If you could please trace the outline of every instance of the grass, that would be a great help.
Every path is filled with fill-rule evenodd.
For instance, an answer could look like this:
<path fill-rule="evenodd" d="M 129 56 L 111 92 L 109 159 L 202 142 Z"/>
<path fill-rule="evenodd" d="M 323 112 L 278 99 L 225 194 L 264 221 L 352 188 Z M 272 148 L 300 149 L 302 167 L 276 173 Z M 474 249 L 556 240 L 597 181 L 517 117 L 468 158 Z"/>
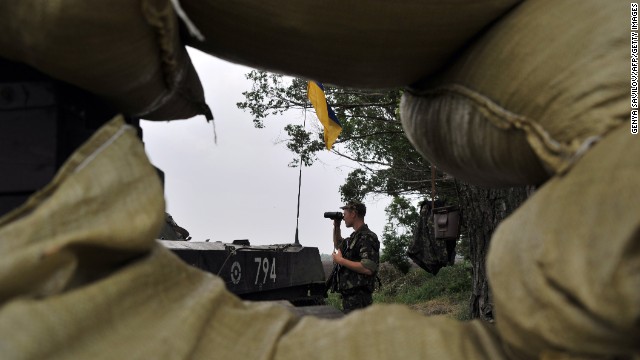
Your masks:
<path fill-rule="evenodd" d="M 329 292 L 328 294 L 328 298 L 326 300 L 326 304 L 334 307 L 342 311 L 342 303 L 340 295 L 336 293 Z"/>
<path fill-rule="evenodd" d="M 419 268 L 413 268 L 405 276 L 387 263 L 382 265 L 379 274 L 383 285 L 373 293 L 373 303 L 395 303 L 406 304 L 411 308 L 426 315 L 445 315 L 460 320 L 468 320 L 470 316 L 468 303 L 471 295 L 471 265 L 467 261 L 451 266 L 442 268 L 436 276 L 430 274 Z M 341 310 L 341 300 L 339 294 L 329 293 L 328 304 Z"/>

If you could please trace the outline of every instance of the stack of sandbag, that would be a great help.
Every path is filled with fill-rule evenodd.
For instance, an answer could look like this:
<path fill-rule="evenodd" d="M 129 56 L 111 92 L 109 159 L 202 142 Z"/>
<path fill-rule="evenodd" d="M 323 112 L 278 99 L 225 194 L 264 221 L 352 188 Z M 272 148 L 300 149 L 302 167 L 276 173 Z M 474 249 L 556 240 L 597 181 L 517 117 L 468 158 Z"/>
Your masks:
<path fill-rule="evenodd" d="M 1 0 L 0 5 L 0 57 L 28 64 L 53 77 L 75 85 L 100 96 L 128 115 L 150 119 L 182 119 L 205 113 L 203 89 L 179 35 L 179 24 L 170 0 L 149 0 L 81 1 L 67 0 L 45 1 L 29 0 L 19 1 Z"/>
<path fill-rule="evenodd" d="M 487 264 L 487 271 L 493 297 L 497 328 L 501 336 L 511 347 L 517 358 L 564 358 L 573 358 L 568 354 L 581 354 L 587 358 L 631 358 L 631 353 L 640 356 L 640 202 L 637 194 L 640 175 L 640 140 L 630 134 L 627 126 L 619 126 L 583 156 L 565 176 L 555 176 L 500 225 L 492 237 Z"/>
<path fill-rule="evenodd" d="M 213 2 L 186 2 L 185 7 L 206 36 L 203 46 L 228 58 L 310 76 L 323 75 L 338 82 L 366 85 L 409 83 L 412 77 L 431 73 L 464 42 L 473 40 L 449 69 L 426 82 L 421 90 L 405 97 L 402 116 L 407 132 L 414 144 L 442 169 L 475 182 L 496 185 L 537 183 L 553 177 L 496 231 L 489 254 L 488 270 L 495 301 L 496 326 L 478 321 L 460 322 L 440 317 L 422 317 L 400 306 L 374 306 L 337 320 L 297 319 L 283 308 L 241 301 L 225 290 L 222 280 L 188 266 L 153 240 L 164 218 L 160 184 L 133 130 L 117 119 L 106 125 L 71 157 L 50 185 L 34 195 L 27 203 L 0 219 L 0 329 L 0 352 L 3 358 L 124 358 L 361 359 L 524 359 L 639 358 L 640 350 L 640 204 L 636 197 L 640 166 L 640 143 L 625 131 L 628 114 L 627 51 L 629 31 L 622 24 L 628 17 L 628 3 L 614 1 L 529 0 L 516 8 L 481 33 L 475 33 L 496 18 L 487 19 L 444 52 L 430 52 L 441 59 L 429 63 L 429 51 L 410 49 L 436 45 L 445 34 L 439 26 L 423 33 L 422 25 L 444 21 L 427 13 L 420 3 L 400 2 L 386 7 L 382 2 L 333 2 L 316 11 L 306 2 L 276 6 L 247 3 L 223 4 L 205 16 L 196 10 L 214 9 Z M 335 26 L 317 31 L 340 44 L 311 49 L 317 23 Z M 288 40 L 270 40 L 266 37 L 290 37 L 309 54 L 293 51 L 275 55 Z M 480 8 L 458 2 L 450 8 L 474 20 L 466 8 L 480 12 L 494 2 L 479 2 Z M 17 28 L 11 17 L 28 18 L 2 3 L 0 16 Z M 343 49 L 347 57 L 324 66 L 320 61 L 340 56 L 326 51 Z M 0 32 L 0 51 L 6 52 L 6 34 Z M 329 13 L 341 18 L 342 22 L 323 22 Z M 54 9 L 61 3 L 51 1 L 41 7 Z M 347 23 L 365 17 L 359 28 Z M 114 5 L 91 4 L 98 11 Z M 33 12 L 31 22 L 37 23 L 41 13 Z M 52 67 L 64 67 L 59 56 Z M 359 58 L 350 47 L 365 51 Z M 445 21 L 453 32 L 458 24 Z M 315 65 L 311 55 L 322 56 Z M 27 58 L 29 46 L 21 48 Z"/>
<path fill-rule="evenodd" d="M 134 128 L 124 124 L 122 117 L 117 117 L 104 126 L 69 158 L 54 180 L 19 208 L 0 218 L 0 251 L 4 254 L 0 259 L 0 355 L 4 359 L 158 359 L 265 358 L 273 349 L 273 344 L 294 318 L 285 308 L 246 304 L 225 289 L 224 281 L 187 264 L 154 240 L 165 218 L 161 184 L 154 168 L 149 162 Z"/>
<path fill-rule="evenodd" d="M 521 0 L 466 0 L 460 1 L 412 0 L 393 1 L 381 0 L 357 1 L 331 0 L 327 1 L 301 0 L 282 2 L 258 0 L 227 1 L 205 0 L 182 0 L 181 4 L 189 18 L 204 37 L 203 42 L 193 38 L 189 45 L 222 58 L 256 67 L 298 75 L 334 84 L 368 87 L 383 87 L 407 85 L 445 65 L 448 59 L 489 24 Z"/>
<path fill-rule="evenodd" d="M 473 183 L 494 186 L 544 183 L 537 192 L 499 226 L 492 238 L 487 262 L 489 280 L 495 305 L 496 326 L 509 356 L 516 359 L 636 358 L 640 352 L 640 204 L 637 200 L 637 180 L 640 175 L 640 143 L 629 132 L 629 30 L 620 21 L 629 17 L 629 4 L 621 1 L 538 0 L 525 2 L 504 17 L 481 36 L 445 71 L 427 80 L 402 99 L 402 120 L 408 137 L 420 152 L 440 168 L 455 176 Z"/>
<path fill-rule="evenodd" d="M 540 0 L 523 3 L 498 22 L 466 49 L 454 63 L 438 76 L 426 80 L 419 89 L 405 95 L 402 106 L 402 121 L 408 137 L 419 151 L 442 170 L 469 182 L 491 186 L 538 184 L 570 167 L 593 143 L 629 117 L 629 34 L 619 23 L 628 17 L 628 2 L 587 0 L 577 4 L 573 1 Z"/>
<path fill-rule="evenodd" d="M 283 307 L 272 304 L 244 302 L 228 291 L 220 278 L 190 266 L 154 240 L 165 218 L 161 184 L 146 156 L 134 129 L 124 124 L 121 118 L 115 118 L 104 126 L 71 157 L 54 180 L 22 206 L 0 219 L 0 330 L 0 353 L 3 359 L 273 359 L 291 360 L 319 358 L 372 359 L 453 359 L 469 358 L 506 359 L 495 328 L 482 322 L 461 323 L 451 319 L 422 317 L 402 306 L 376 306 L 364 312 L 360 311 L 341 321 L 322 319 L 299 319 Z M 341 342 L 350 346 L 333 346 Z"/>

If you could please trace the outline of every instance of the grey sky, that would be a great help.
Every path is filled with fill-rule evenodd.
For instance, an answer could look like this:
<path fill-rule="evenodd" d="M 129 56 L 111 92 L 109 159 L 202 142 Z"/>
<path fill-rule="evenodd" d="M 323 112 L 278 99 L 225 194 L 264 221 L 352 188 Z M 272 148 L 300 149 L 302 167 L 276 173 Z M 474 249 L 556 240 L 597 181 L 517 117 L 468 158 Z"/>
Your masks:
<path fill-rule="evenodd" d="M 214 142 L 213 127 L 202 116 L 184 121 L 160 122 L 142 121 L 145 146 L 151 161 L 165 172 L 165 192 L 167 208 L 177 223 L 189 230 L 195 242 L 204 240 L 230 242 L 235 239 L 249 239 L 252 244 L 273 244 L 294 242 L 298 178 L 298 169 L 286 166 L 294 158 L 281 141 L 287 136 L 282 127 L 289 123 L 303 123 L 304 116 L 301 111 L 267 118 L 264 129 L 254 129 L 250 114 L 237 108 L 236 103 L 243 100 L 242 92 L 250 89 L 251 84 L 244 76 L 250 68 L 229 63 L 189 48 L 190 54 L 204 87 L 206 99 L 214 114 L 217 134 L 217 146 Z M 310 167 L 303 168 L 300 214 L 299 237 L 302 245 L 319 247 L 322 254 L 331 252 L 331 221 L 322 217 L 324 211 L 339 211 L 340 202 L 339 187 L 354 164 L 327 151 L 319 155 L 320 161 Z M 365 201 L 368 208 L 366 223 L 381 237 L 385 221 L 384 207 L 389 203 L 384 197 Z M 318 127 L 319 123 L 313 112 L 307 112 L 307 128 Z M 342 226 L 343 237 L 353 231 Z"/>

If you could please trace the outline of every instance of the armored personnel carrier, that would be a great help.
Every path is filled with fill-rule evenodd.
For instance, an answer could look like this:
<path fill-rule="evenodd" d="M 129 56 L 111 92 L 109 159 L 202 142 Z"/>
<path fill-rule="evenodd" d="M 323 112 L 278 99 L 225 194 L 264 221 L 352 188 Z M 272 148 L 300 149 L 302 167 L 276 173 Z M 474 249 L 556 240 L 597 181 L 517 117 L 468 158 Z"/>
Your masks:
<path fill-rule="evenodd" d="M 172 251 L 188 264 L 219 276 L 224 280 L 228 289 L 240 297 L 247 300 L 287 300 L 296 306 L 315 305 L 322 305 L 326 296 L 325 277 L 318 249 L 294 244 L 288 244 L 261 246 L 250 245 L 249 240 L 236 240 L 231 243 L 158 240 L 166 247 Z"/>
<path fill-rule="evenodd" d="M 286 300 L 297 306 L 324 305 L 326 296 L 325 275 L 318 248 L 301 246 L 298 242 L 291 244 L 267 245 L 251 245 L 248 239 L 235 240 L 231 243 L 186 241 L 191 239 L 187 230 L 177 224 L 170 214 L 165 213 L 165 224 L 158 237 L 158 241 L 188 264 L 221 277 L 230 291 L 246 300 Z"/>

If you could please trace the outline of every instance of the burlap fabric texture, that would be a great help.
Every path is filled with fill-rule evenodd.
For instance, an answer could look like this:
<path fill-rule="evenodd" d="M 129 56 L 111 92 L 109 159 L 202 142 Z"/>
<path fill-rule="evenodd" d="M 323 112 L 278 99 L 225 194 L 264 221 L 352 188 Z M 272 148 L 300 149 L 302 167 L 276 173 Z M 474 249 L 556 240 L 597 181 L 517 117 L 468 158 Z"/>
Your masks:
<path fill-rule="evenodd" d="M 420 89 L 404 95 L 402 107 L 402 121 L 408 137 L 417 150 L 444 171 L 468 182 L 490 186 L 536 185 L 567 169 L 600 137 L 629 118 L 629 32 L 619 23 L 629 14 L 629 3 L 621 1 L 584 0 L 579 3 L 569 0 L 535 0 L 522 3 L 497 22 L 484 34 L 466 48 L 452 65 L 420 85 Z"/>
<path fill-rule="evenodd" d="M 566 176 L 554 178 L 498 229 L 488 260 L 496 305 L 497 327 L 478 321 L 460 322 L 440 317 L 423 317 L 401 306 L 374 306 L 337 321 L 312 318 L 299 319 L 277 305 L 243 302 L 227 291 L 221 279 L 188 266 L 153 240 L 164 218 L 160 183 L 133 130 L 116 117 L 73 155 L 52 183 L 19 208 L 0 219 L 0 249 L 4 255 L 0 263 L 0 353 L 7 359 L 76 358 L 183 359 L 269 359 L 400 358 L 407 359 L 506 359 L 567 358 L 637 354 L 639 341 L 640 279 L 639 220 L 640 204 L 633 195 L 640 172 L 640 165 L 631 154 L 640 154 L 640 144 L 622 127 L 593 148 Z M 587 227 L 598 221 L 617 226 Z"/>
<path fill-rule="evenodd" d="M 0 57 L 28 64 L 52 77 L 65 81 L 102 97 L 123 113 L 132 116 L 155 120 L 186 119 L 205 112 L 203 88 L 180 37 L 178 20 L 170 0 L 123 0 L 95 1 L 55 0 L 49 1 L 27 0 L 16 1 L 4 0 L 0 2 Z"/>
<path fill-rule="evenodd" d="M 282 306 L 243 302 L 227 291 L 221 279 L 188 266 L 154 240 L 164 219 L 164 204 L 159 180 L 132 128 L 115 118 L 98 132 L 70 158 L 53 181 L 24 205 L 0 219 L 0 250 L 4 255 L 0 261 L 0 353 L 3 359 L 244 359 L 365 358 L 460 359 L 470 355 L 474 358 L 499 359 L 504 358 L 494 327 L 479 322 L 459 323 L 449 319 L 421 317 L 401 306 L 376 306 L 338 321 L 311 318 L 299 320 Z M 338 343 L 348 343 L 346 347 L 334 346 Z"/>
<path fill-rule="evenodd" d="M 626 131 L 627 103 L 619 100 L 628 94 L 628 83 L 624 80 L 629 58 L 619 50 L 620 43 L 628 47 L 628 30 L 619 31 L 615 24 L 628 18 L 628 2 L 530 0 L 515 8 L 470 44 L 456 64 L 424 86 L 429 89 L 407 96 L 403 109 L 403 122 L 414 122 L 407 127 L 407 134 L 425 155 L 456 176 L 464 176 L 460 161 L 447 155 L 460 147 L 438 146 L 444 153 L 429 154 L 428 130 L 439 127 L 420 114 L 443 108 L 445 120 L 453 108 L 432 103 L 432 95 L 442 94 L 478 119 L 497 125 L 506 113 L 526 122 L 508 125 L 507 138 L 516 137 L 516 147 L 490 153 L 499 155 L 514 152 L 527 158 L 499 164 L 474 157 L 482 155 L 483 140 L 493 136 L 476 134 L 479 147 L 467 161 L 478 169 L 478 182 L 492 185 L 549 181 L 497 229 L 489 255 L 489 276 L 495 299 L 496 327 L 476 321 L 462 323 L 439 317 L 425 318 L 400 306 L 374 306 L 340 320 L 298 319 L 278 306 L 243 302 L 225 290 L 220 279 L 187 266 L 153 240 L 164 218 L 161 186 L 134 132 L 115 118 L 72 156 L 54 180 L 22 206 L 0 220 L 0 354 L 6 359 L 78 358 L 181 359 L 298 359 L 302 358 L 437 359 L 515 359 L 640 358 L 640 229 L 636 179 L 640 178 L 640 143 Z M 221 43 L 219 54 L 248 63 L 263 63 L 295 73 L 295 66 L 281 59 L 271 62 L 265 54 L 247 54 Z M 362 85 L 402 83 L 417 74 L 410 65 L 388 79 L 372 80 Z M 346 76 L 344 82 L 359 83 L 332 65 L 322 69 L 309 65 L 308 75 Z M 581 69 L 554 55 L 561 50 L 548 39 L 556 37 L 570 57 L 580 53 Z M 535 173 L 518 173 L 521 162 L 537 169 Z M 548 27 L 557 29 L 544 37 L 536 33 Z M 548 51 L 530 47 L 546 40 Z M 504 47 L 512 56 L 497 56 Z M 518 31 L 528 29 L 527 42 Z M 441 134 L 451 136 L 462 134 L 449 130 Z M 403 63 L 386 65 L 402 69 Z M 574 41 L 583 47 L 569 47 Z M 526 66 L 526 59 L 538 59 Z"/>
<path fill-rule="evenodd" d="M 376 87 L 405 86 L 444 67 L 453 56 L 494 21 L 521 1 L 518 0 L 465 0 L 459 1 L 413 0 L 390 1 L 384 0 L 353 1 L 331 0 L 324 1 L 304 0 L 277 2 L 258 0 L 228 1 L 201 0 L 181 0 L 182 7 L 205 38 L 202 42 L 192 37 L 188 44 L 215 56 L 252 66 L 345 86 Z"/>

